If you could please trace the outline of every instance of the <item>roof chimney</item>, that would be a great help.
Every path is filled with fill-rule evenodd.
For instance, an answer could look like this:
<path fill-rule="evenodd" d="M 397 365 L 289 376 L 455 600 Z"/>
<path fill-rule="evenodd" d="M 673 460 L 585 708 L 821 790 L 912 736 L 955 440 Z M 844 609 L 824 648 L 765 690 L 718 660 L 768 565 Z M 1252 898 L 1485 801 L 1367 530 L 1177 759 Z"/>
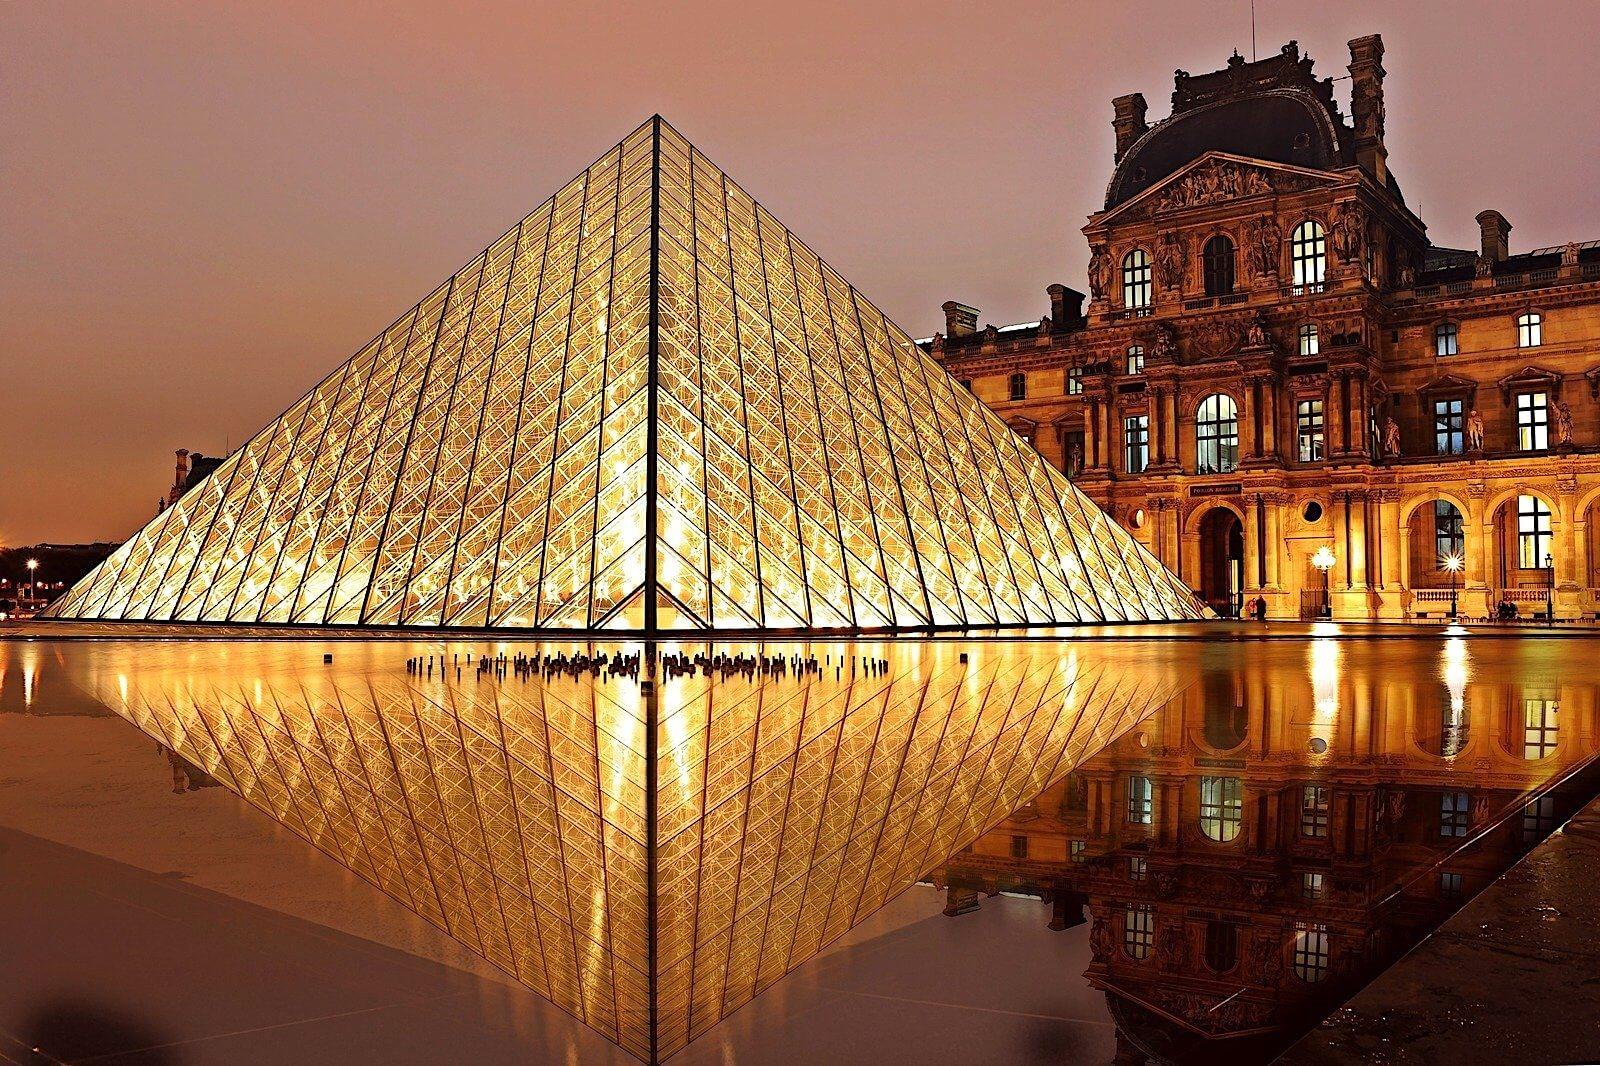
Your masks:
<path fill-rule="evenodd" d="M 1497 211 L 1491 209 L 1480 212 L 1475 218 L 1480 227 L 1481 251 L 1483 258 L 1491 262 L 1503 262 L 1509 255 L 1509 233 L 1512 227 L 1503 215 Z"/>
<path fill-rule="evenodd" d="M 1057 283 L 1049 286 L 1046 290 L 1050 300 L 1050 319 L 1055 328 L 1060 329 L 1081 325 L 1083 318 L 1083 306 L 1085 294 Z"/>
<path fill-rule="evenodd" d="M 946 325 L 945 334 L 950 337 L 966 336 L 976 333 L 979 313 L 979 309 L 953 301 L 946 301 L 942 306 L 945 315 Z"/>
<path fill-rule="evenodd" d="M 1348 69 L 1352 81 L 1351 100 L 1351 115 L 1355 130 L 1355 155 L 1357 163 L 1381 184 L 1387 182 L 1386 151 L 1384 143 L 1385 112 L 1383 86 L 1385 71 L 1382 65 L 1384 46 L 1380 34 L 1350 40 L 1349 45 L 1351 60 Z"/>
<path fill-rule="evenodd" d="M 1147 103 L 1140 92 L 1114 98 L 1113 102 L 1115 118 L 1113 123 L 1116 139 L 1114 162 L 1118 162 L 1137 139 L 1149 129 L 1146 121 Z"/>

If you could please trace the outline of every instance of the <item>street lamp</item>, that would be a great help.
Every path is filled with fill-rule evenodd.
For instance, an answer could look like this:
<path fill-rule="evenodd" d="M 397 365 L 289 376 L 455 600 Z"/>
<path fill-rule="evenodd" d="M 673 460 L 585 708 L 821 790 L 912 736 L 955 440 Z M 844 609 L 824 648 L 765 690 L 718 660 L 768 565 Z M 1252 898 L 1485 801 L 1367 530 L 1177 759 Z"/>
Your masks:
<path fill-rule="evenodd" d="M 1450 573 L 1451 581 L 1450 617 L 1453 621 L 1457 616 L 1457 597 L 1458 575 L 1464 564 L 1463 556 L 1458 553 L 1449 553 L 1443 559 L 1443 568 Z"/>
<path fill-rule="evenodd" d="M 36 586 L 36 573 L 39 563 L 36 558 L 31 558 L 26 561 L 26 566 L 30 573 L 29 584 L 29 597 L 32 601 L 37 599 Z"/>
<path fill-rule="evenodd" d="M 1328 589 L 1328 574 L 1336 564 L 1336 556 L 1331 547 L 1324 545 L 1317 548 L 1311 559 L 1312 565 L 1322 573 L 1324 581 L 1323 596 L 1323 601 L 1320 612 L 1322 616 L 1331 618 L 1331 599 Z"/>
<path fill-rule="evenodd" d="M 1546 600 L 1546 609 L 1545 613 L 1547 624 L 1553 623 L 1553 595 L 1554 583 L 1553 556 L 1547 553 L 1544 559 L 1544 565 L 1546 572 L 1547 595 Z"/>

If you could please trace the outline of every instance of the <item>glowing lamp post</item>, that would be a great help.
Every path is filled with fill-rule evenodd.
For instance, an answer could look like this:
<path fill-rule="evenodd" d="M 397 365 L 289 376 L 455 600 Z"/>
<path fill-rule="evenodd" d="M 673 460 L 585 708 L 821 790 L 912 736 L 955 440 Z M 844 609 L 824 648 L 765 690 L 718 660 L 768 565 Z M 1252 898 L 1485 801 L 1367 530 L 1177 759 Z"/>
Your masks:
<path fill-rule="evenodd" d="M 1555 582 L 1553 564 L 1553 555 L 1546 553 L 1544 560 L 1544 566 L 1546 571 L 1547 589 L 1545 618 L 1547 625 L 1553 623 L 1553 594 Z"/>
<path fill-rule="evenodd" d="M 1457 599 L 1458 575 L 1464 564 L 1464 559 L 1460 553 L 1452 553 L 1445 556 L 1442 561 L 1443 568 L 1449 572 L 1451 580 L 1451 592 L 1449 617 L 1453 620 L 1457 617 Z"/>
<path fill-rule="evenodd" d="M 1334 551 L 1328 545 L 1323 545 L 1316 550 L 1311 559 L 1311 564 L 1323 574 L 1325 597 L 1321 612 L 1324 616 L 1331 617 L 1331 601 L 1327 596 L 1328 574 L 1336 563 L 1336 557 Z"/>
<path fill-rule="evenodd" d="M 29 596 L 30 600 L 37 600 L 37 593 L 36 572 L 39 564 L 37 558 L 31 558 L 26 561 L 26 566 L 29 571 Z"/>

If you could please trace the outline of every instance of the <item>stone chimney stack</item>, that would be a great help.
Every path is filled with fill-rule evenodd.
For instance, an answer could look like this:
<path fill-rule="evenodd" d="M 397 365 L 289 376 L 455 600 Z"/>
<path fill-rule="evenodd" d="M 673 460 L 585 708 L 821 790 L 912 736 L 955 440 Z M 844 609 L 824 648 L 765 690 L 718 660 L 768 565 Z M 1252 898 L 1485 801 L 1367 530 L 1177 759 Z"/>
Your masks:
<path fill-rule="evenodd" d="M 1057 283 L 1049 286 L 1046 290 L 1050 300 L 1050 317 L 1052 324 L 1058 329 L 1082 324 L 1085 294 Z"/>
<path fill-rule="evenodd" d="M 945 315 L 946 325 L 945 333 L 947 337 L 969 336 L 977 331 L 979 309 L 953 301 L 946 301 L 942 306 Z"/>
<path fill-rule="evenodd" d="M 1491 262 L 1503 262 L 1509 255 L 1509 233 L 1512 227 L 1508 220 L 1498 211 L 1490 209 L 1481 212 L 1475 217 L 1480 227 L 1481 253 L 1482 257 Z"/>
<path fill-rule="evenodd" d="M 1116 139 L 1114 162 L 1119 161 L 1136 140 L 1149 129 L 1146 121 L 1147 105 L 1145 99 L 1140 92 L 1114 98 L 1113 103 L 1115 116 L 1113 125 Z"/>
<path fill-rule="evenodd" d="M 168 504 L 175 503 L 183 493 L 185 482 L 190 469 L 189 457 L 190 453 L 187 449 L 176 449 L 175 478 L 168 495 Z"/>
<path fill-rule="evenodd" d="M 1349 45 L 1351 60 L 1348 69 L 1352 81 L 1351 100 L 1351 115 L 1355 130 L 1355 153 L 1357 163 L 1383 185 L 1387 180 L 1387 157 L 1384 142 L 1385 110 L 1383 88 L 1385 73 L 1382 63 L 1384 47 L 1380 34 L 1350 40 Z"/>

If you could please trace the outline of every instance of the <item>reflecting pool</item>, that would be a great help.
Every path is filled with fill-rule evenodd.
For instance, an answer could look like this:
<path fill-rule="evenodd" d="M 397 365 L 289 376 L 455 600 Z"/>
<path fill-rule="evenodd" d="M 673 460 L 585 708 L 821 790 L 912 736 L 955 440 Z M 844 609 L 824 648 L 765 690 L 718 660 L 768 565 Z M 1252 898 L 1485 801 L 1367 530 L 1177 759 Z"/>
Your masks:
<path fill-rule="evenodd" d="M 162 745 L 178 788 L 217 781 L 529 987 L 642 1059 L 675 1055 L 919 880 L 942 887 L 954 922 L 1000 891 L 1047 901 L 1038 936 L 1084 935 L 1081 976 L 1125 1049 L 1172 1059 L 1267 1058 L 1428 932 L 1592 795 L 1596 693 L 1576 641 L 1484 638 L 1344 639 L 1327 636 L 1274 640 L 860 641 L 658 646 L 689 669 L 630 665 L 640 645 L 274 640 L 0 642 L 0 713 L 121 715 Z M 604 654 L 606 669 L 578 669 L 579 658 Z"/>

